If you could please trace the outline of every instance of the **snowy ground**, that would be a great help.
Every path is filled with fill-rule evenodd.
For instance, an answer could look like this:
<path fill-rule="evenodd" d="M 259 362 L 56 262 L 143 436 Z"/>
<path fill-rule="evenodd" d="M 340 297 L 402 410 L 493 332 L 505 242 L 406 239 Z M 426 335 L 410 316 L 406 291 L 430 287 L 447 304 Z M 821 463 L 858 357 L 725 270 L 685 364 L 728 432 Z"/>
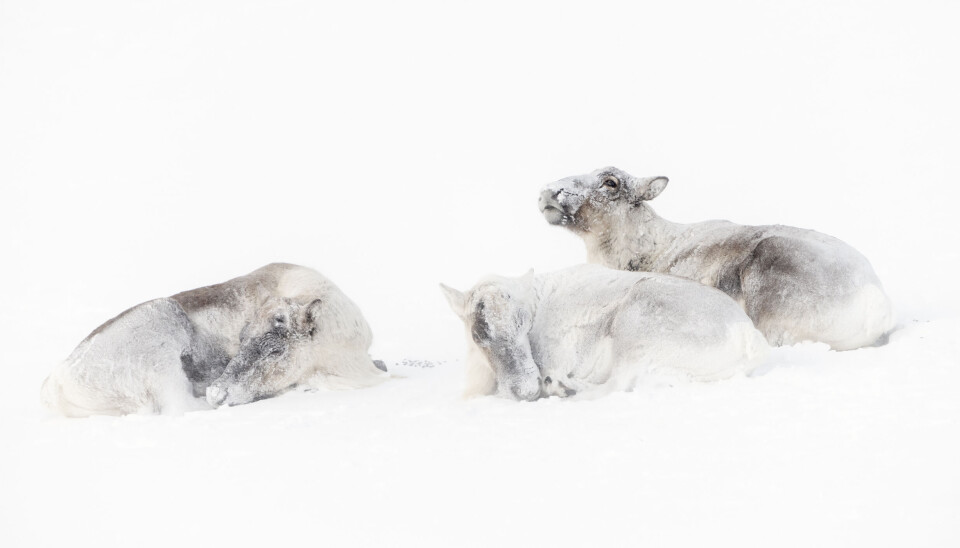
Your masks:
<path fill-rule="evenodd" d="M 336 545 L 517 545 L 557 541 L 574 546 L 596 544 L 839 546 L 950 546 L 957 538 L 959 469 L 957 320 L 917 323 L 898 332 L 888 346 L 838 354 L 813 345 L 778 350 L 766 374 L 722 383 L 661 388 L 587 401 L 546 400 L 526 405 L 494 398 L 458 399 L 459 363 L 390 365 L 396 380 L 364 391 L 296 393 L 251 405 L 173 417 L 136 416 L 79 420 L 40 418 L 32 405 L 5 425 L 5 438 L 13 442 L 5 452 L 4 533 L 16 545 L 54 545 L 68 539 L 91 545 L 125 545 L 313 543 L 329 538 Z"/>
<path fill-rule="evenodd" d="M 958 195 L 960 135 L 958 7 L 948 2 L 803 2 L 526 4 L 492 2 L 473 9 L 442 2 L 358 3 L 338 7 L 298 2 L 64 2 L 0 0 L 0 284 L 6 289 L 0 309 L 0 546 L 334 545 L 480 546 L 525 544 L 695 546 L 956 546 L 960 544 L 960 320 Z M 899 328 L 886 346 L 836 354 L 813 344 L 778 349 L 759 376 L 709 384 L 652 388 L 591 401 L 461 399 L 463 328 L 441 297 L 437 282 L 466 289 L 483 274 L 559 269 L 584 258 L 578 239 L 544 222 L 535 207 L 542 184 L 610 163 L 637 174 L 667 174 L 672 183 L 652 205 L 667 219 L 683 222 L 721 217 L 745 223 L 782 223 L 817 229 L 848 241 L 869 257 L 898 308 Z M 360 305 L 375 331 L 374 356 L 385 360 L 396 378 L 369 390 L 291 394 L 245 406 L 187 414 L 70 420 L 49 416 L 38 405 L 39 383 L 99 323 L 137 302 L 224 280 L 276 260 L 306 264 L 329 276 Z"/>

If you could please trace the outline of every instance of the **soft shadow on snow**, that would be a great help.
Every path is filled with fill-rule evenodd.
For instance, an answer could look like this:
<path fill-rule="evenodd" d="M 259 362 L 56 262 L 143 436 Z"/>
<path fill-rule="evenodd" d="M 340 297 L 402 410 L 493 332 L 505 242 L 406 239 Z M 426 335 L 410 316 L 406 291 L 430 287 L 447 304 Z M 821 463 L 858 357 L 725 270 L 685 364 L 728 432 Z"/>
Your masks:
<path fill-rule="evenodd" d="M 3 515 L 18 517 L 4 528 L 21 544 L 57 543 L 66 531 L 84 543 L 118 544 L 135 538 L 145 546 L 161 546 L 186 537 L 198 542 L 298 542 L 307 530 L 342 545 L 388 543 L 401 537 L 432 546 L 460 544 L 470 530 L 470 545 L 543 541 L 619 543 L 627 539 L 702 543 L 720 537 L 759 542 L 793 531 L 787 544 L 845 545 L 925 539 L 933 543 L 956 537 L 960 449 L 954 441 L 960 420 L 957 320 L 911 323 L 894 333 L 886 346 L 836 353 L 817 343 L 773 349 L 767 365 L 756 375 L 711 383 L 654 384 L 596 399 L 551 399 L 521 403 L 495 397 L 462 399 L 462 361 L 386 360 L 392 379 L 370 389 L 297 391 L 251 404 L 172 416 L 93 417 L 85 420 L 44 417 L 37 411 L 8 416 L 3 426 L 6 469 L 19 471 L 6 482 Z M 207 525 L 235 521 L 240 514 L 270 525 L 242 530 Z M 48 515 L 57 515 L 60 529 L 45 527 Z M 177 523 L 176 531 L 156 530 L 156 523 Z M 530 524 L 559 524 L 561 529 L 546 530 Z M 490 510 L 505 518 L 490 522 Z M 814 525 L 797 530 L 797 520 Z"/>

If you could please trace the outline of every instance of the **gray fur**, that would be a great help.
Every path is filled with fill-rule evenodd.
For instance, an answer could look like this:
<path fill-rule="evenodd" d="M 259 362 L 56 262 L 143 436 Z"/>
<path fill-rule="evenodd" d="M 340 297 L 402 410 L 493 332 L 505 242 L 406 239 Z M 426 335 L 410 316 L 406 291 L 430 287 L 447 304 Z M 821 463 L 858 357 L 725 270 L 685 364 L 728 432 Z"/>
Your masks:
<path fill-rule="evenodd" d="M 546 186 L 539 197 L 539 208 L 549 223 L 567 227 L 585 240 L 588 261 L 623 270 L 656 272 L 677 275 L 716 287 L 736 299 L 772 344 L 790 344 L 805 340 L 825 342 L 835 349 L 849 349 L 872 344 L 893 327 L 892 308 L 880 282 L 866 258 L 843 241 L 814 231 L 780 225 L 744 226 L 725 221 L 709 221 L 684 225 L 661 219 L 647 203 L 666 187 L 666 177 L 638 178 L 611 166 L 588 174 L 562 179 Z"/>
<path fill-rule="evenodd" d="M 311 269 L 295 265 L 275 263 L 220 284 L 200 288 L 137 305 L 96 328 L 44 382 L 42 398 L 47 406 L 68 416 L 141 412 L 174 412 L 211 405 L 242 404 L 276 395 L 302 383 L 335 379 L 331 386 L 365 386 L 384 378 L 384 371 L 366 354 L 371 341 L 370 331 L 358 308 L 328 280 Z"/>

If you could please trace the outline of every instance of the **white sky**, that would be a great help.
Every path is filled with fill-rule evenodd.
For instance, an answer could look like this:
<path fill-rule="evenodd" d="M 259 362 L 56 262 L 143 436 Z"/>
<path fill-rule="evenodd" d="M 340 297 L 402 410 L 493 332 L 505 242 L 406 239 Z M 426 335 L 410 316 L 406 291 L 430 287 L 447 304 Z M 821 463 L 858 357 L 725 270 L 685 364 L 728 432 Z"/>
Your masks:
<path fill-rule="evenodd" d="M 350 2 L 60 2 L 3 0 L 0 4 L 0 223 L 7 332 L 17 338 L 49 327 L 49 309 L 83 326 L 45 335 L 38 364 L 60 359 L 99 322 L 140 301 L 231 278 L 274 260 L 303 263 L 326 273 L 360 304 L 375 329 L 378 352 L 388 357 L 438 357 L 460 352 L 459 327 L 437 290 L 437 281 L 464 288 L 486 273 L 519 274 L 531 267 L 551 270 L 584 260 L 578 239 L 545 223 L 535 209 L 538 190 L 545 182 L 612 163 L 637 174 L 667 174 L 672 184 L 654 205 L 663 216 L 680 222 L 722 217 L 745 223 L 781 223 L 813 228 L 838 236 L 864 251 L 907 312 L 942 303 L 947 270 L 958 263 L 952 201 L 960 175 L 959 5 L 952 2 Z"/>

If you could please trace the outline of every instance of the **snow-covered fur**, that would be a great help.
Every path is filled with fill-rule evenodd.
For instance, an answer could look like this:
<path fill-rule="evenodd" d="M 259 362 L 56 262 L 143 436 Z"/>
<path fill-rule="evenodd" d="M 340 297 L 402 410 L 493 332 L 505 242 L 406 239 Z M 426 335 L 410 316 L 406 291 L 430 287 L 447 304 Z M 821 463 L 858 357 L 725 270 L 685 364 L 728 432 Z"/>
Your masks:
<path fill-rule="evenodd" d="M 124 312 L 95 329 L 44 382 L 41 398 L 48 407 L 67 416 L 145 412 L 174 412 L 220 405 L 237 405 L 277 395 L 300 384 L 337 388 L 373 385 L 387 376 L 382 365 L 373 363 L 368 353 L 373 334 L 357 306 L 326 278 L 307 267 L 280 263 L 267 265 L 247 275 L 221 283 L 142 303 Z"/>
<path fill-rule="evenodd" d="M 735 302 L 716 289 L 673 276 L 650 273 L 621 272 L 596 265 L 581 265 L 553 273 L 512 278 L 490 276 L 465 293 L 440 285 L 452 309 L 465 324 L 467 347 L 467 396 L 498 393 L 511 399 L 530 400 L 548 396 L 597 395 L 613 390 L 627 390 L 642 382 L 664 376 L 706 381 L 723 379 L 753 369 L 769 350 L 766 341 Z"/>
<path fill-rule="evenodd" d="M 719 220 L 688 224 L 674 223 L 659 217 L 647 203 L 668 185 L 665 177 L 638 178 L 612 166 L 584 175 L 565 178 L 546 186 L 539 197 L 539 207 L 549 224 L 564 226 L 578 234 L 586 244 L 588 261 L 623 270 L 667 273 L 691 279 L 720 289 L 737 300 L 772 345 L 787 345 L 806 340 L 828 343 L 835 350 L 846 350 L 873 344 L 893 327 L 893 308 L 867 258 L 839 239 L 813 231 L 780 225 L 745 226 Z"/>

